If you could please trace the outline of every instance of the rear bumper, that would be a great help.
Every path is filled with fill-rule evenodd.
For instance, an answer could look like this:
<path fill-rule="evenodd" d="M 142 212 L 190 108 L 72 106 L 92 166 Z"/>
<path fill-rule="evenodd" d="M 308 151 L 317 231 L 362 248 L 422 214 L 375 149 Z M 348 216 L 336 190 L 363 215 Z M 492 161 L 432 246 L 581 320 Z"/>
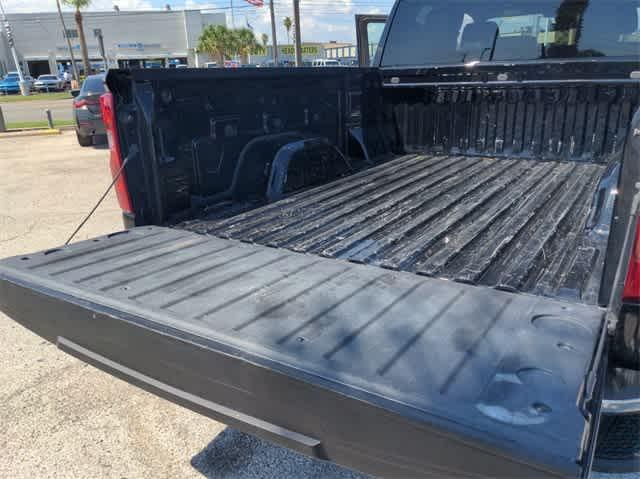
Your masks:
<path fill-rule="evenodd" d="M 77 117 L 77 125 L 76 129 L 81 136 L 106 135 L 104 124 L 101 118 L 81 117 Z"/>
<path fill-rule="evenodd" d="M 62 85 L 36 85 L 35 84 L 34 89 L 38 91 L 48 91 L 59 90 L 63 88 Z"/>
<path fill-rule="evenodd" d="M 607 377 L 602 408 L 603 414 L 614 415 L 640 414 L 640 371 L 618 368 L 613 368 L 608 372 Z"/>
<path fill-rule="evenodd" d="M 602 417 L 596 455 L 593 468 L 594 470 L 611 474 L 622 473 L 637 473 L 631 477 L 639 477 L 640 469 L 640 415 L 617 415 Z"/>
<path fill-rule="evenodd" d="M 0 93 L 8 94 L 9 93 L 18 93 L 21 91 L 20 90 L 19 86 L 13 87 L 14 86 L 8 87 L 4 87 L 0 86 Z"/>

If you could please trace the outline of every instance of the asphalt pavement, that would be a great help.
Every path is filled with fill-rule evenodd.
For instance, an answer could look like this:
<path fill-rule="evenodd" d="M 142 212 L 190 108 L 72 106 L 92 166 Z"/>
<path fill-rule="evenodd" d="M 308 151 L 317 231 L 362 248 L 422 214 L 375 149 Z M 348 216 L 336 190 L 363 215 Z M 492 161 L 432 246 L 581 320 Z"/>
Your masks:
<path fill-rule="evenodd" d="M 4 114 L 5 122 L 9 123 L 39 121 L 46 120 L 45 110 L 50 109 L 54 120 L 72 120 L 72 98 L 53 100 L 49 99 L 24 101 L 18 102 L 2 103 L 2 99 L 0 96 L 0 106 Z"/>
<path fill-rule="evenodd" d="M 367 479 L 364 475 L 327 463 L 317 461 L 249 436 L 154 396 L 83 363 L 61 351 L 0 313 L 0 462 L 0 477 L 13 479 L 43 477 L 70 478 L 222 478 L 227 479 L 296 478 Z M 104 148 L 80 148 L 72 131 L 53 136 L 14 138 L 0 137 L 0 170 L 4 173 L 0 186 L 0 258 L 51 248 L 62 244 L 109 184 L 108 151 Z M 75 240 L 82 240 L 122 229 L 121 216 L 114 195 L 110 194 Z"/>

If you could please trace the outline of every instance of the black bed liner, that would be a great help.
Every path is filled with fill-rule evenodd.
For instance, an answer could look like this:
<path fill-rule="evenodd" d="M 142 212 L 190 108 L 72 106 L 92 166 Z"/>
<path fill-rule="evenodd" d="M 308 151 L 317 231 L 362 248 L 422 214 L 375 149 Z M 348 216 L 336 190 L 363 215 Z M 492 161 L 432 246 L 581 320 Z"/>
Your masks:
<path fill-rule="evenodd" d="M 583 390 L 601 330 L 603 312 L 600 308 L 522 294 L 515 294 L 234 241 L 174 229 L 147 227 L 35 254 L 0 261 L 0 307 L 10 316 L 73 354 L 191 408 L 300 451 L 363 470 L 391 476 L 444 475 L 539 477 L 550 475 L 580 476 L 585 446 L 594 432 L 582 406 Z"/>
<path fill-rule="evenodd" d="M 453 156 L 408 155 L 355 175 L 237 215 L 238 204 L 218 205 L 203 217 L 179 226 L 193 231 L 307 253 L 311 253 L 474 284 L 487 285 L 510 291 L 526 291 L 548 296 L 560 296 L 588 303 L 596 303 L 607 236 L 588 223 L 600 180 L 607 166 L 587 163 Z"/>

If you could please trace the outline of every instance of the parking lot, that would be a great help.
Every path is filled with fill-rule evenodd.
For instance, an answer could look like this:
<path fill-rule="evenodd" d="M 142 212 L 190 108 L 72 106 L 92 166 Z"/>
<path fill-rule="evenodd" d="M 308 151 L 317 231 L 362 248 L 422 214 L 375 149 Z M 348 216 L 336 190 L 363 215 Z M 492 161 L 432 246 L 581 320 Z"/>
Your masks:
<path fill-rule="evenodd" d="M 63 353 L 0 313 L 0 336 L 4 344 L 0 351 L 0 422 L 3 426 L 0 430 L 0 477 L 22 478 L 41 477 L 182 477 L 243 478 L 263 477 L 360 478 L 364 476 L 327 463 L 318 462 L 226 428 L 221 424 L 155 397 L 93 368 Z M 62 244 L 110 182 L 106 147 L 79 148 L 73 131 L 54 136 L 11 138 L 0 138 L 0 170 L 4 173 L 0 193 L 0 258 L 50 248 Z M 80 240 L 122 229 L 121 218 L 114 194 L 110 194 L 75 240 Z"/>

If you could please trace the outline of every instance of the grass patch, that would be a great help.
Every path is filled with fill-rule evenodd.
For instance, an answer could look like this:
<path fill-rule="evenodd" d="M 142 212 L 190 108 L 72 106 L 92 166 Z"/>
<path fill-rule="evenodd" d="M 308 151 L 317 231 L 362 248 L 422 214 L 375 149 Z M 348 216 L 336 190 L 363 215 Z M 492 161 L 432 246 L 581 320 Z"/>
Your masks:
<path fill-rule="evenodd" d="M 71 99 L 72 97 L 69 91 L 64 91 L 62 92 L 40 93 L 33 93 L 28 96 L 23 96 L 19 94 L 0 95 L 0 104 L 7 103 L 23 102 L 43 100 L 56 100 Z"/>
<path fill-rule="evenodd" d="M 42 121 L 15 122 L 10 122 L 6 124 L 8 130 L 16 129 L 39 128 L 47 128 L 49 123 L 45 120 Z M 58 127 L 72 125 L 74 124 L 74 120 L 54 120 L 54 127 Z"/>

